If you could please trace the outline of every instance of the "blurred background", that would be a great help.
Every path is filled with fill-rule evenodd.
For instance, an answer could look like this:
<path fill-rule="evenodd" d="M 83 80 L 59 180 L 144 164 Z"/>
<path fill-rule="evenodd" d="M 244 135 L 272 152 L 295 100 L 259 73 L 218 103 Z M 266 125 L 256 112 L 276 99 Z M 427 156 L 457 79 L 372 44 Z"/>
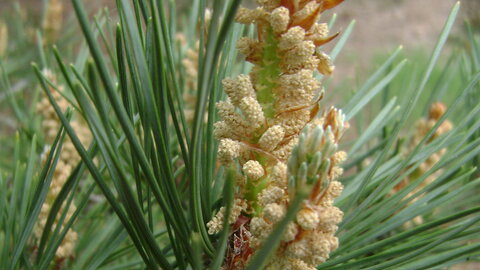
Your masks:
<path fill-rule="evenodd" d="M 345 0 L 345 3 L 326 14 L 322 19 L 327 22 L 334 11 L 339 16 L 333 31 L 343 31 L 352 20 L 356 21 L 355 28 L 339 58 L 336 62 L 337 74 L 341 74 L 342 79 L 348 78 L 354 80 L 368 72 L 373 57 L 391 52 L 400 45 L 404 46 L 405 51 L 430 52 L 435 43 L 452 6 L 458 1 L 455 0 Z M 475 24 L 480 24 L 480 0 L 462 0 L 462 15 L 456 20 L 457 26 L 451 38 L 453 42 L 463 34 L 463 22 L 468 19 Z M 42 0 L 18 0 L 28 17 L 34 20 L 40 21 L 42 7 L 46 1 Z M 109 6 L 114 13 L 114 0 L 83 0 L 94 14 L 100 7 Z M 12 8 L 14 0 L 0 0 L 0 16 Z M 176 0 L 179 9 L 188 8 L 189 0 Z M 66 8 L 65 17 L 71 18 L 70 0 L 64 0 Z M 254 6 L 254 0 L 244 0 L 243 4 L 247 6 Z M 334 74 L 334 82 L 337 81 Z"/>
<path fill-rule="evenodd" d="M 386 50 L 394 48 L 400 43 L 407 48 L 423 47 L 430 46 L 434 43 L 448 13 L 456 0 L 344 0 L 346 2 L 333 10 L 337 14 L 340 28 L 345 27 L 352 19 L 357 21 L 356 29 L 346 47 L 349 51 L 372 51 L 372 49 L 382 49 Z M 480 0 L 462 0 L 463 16 L 480 23 Z M 29 12 L 29 16 L 39 16 L 44 0 L 18 0 Z M 92 9 L 107 5 L 114 7 L 114 0 L 83 0 Z M 0 0 L 0 14 L 8 10 L 14 0 Z M 189 0 L 177 0 L 179 7 L 184 9 L 188 4 Z M 244 0 L 244 5 L 253 5 L 254 0 Z M 67 6 L 71 5 L 69 0 L 63 0 Z M 461 23 L 463 19 L 456 22 Z M 366 54 L 360 57 L 365 58 Z"/>

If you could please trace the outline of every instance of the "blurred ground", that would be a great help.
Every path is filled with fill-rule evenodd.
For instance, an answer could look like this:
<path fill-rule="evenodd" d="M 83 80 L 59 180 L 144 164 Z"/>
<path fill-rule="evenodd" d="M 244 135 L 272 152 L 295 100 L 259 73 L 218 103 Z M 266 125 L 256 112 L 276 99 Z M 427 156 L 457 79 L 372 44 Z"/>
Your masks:
<path fill-rule="evenodd" d="M 456 266 L 451 269 L 453 270 L 480 270 L 480 264 L 478 263 L 465 263 Z"/>
<path fill-rule="evenodd" d="M 400 43 L 407 48 L 426 47 L 431 47 L 434 43 L 451 9 L 456 2 L 452 0 L 351 0 L 346 0 L 344 3 L 334 10 L 338 15 L 339 22 L 338 26 L 344 28 L 352 20 L 356 20 L 356 28 L 350 39 L 346 48 L 348 52 L 359 54 L 362 58 L 365 55 L 357 52 L 375 51 L 380 50 L 390 50 L 396 48 Z"/>
<path fill-rule="evenodd" d="M 453 6 L 456 1 L 449 0 L 347 0 L 333 11 L 339 16 L 334 31 L 343 31 L 353 19 L 357 22 L 352 34 L 336 64 L 336 74 L 342 74 L 342 78 L 346 77 L 352 79 L 364 74 L 357 74 L 365 71 L 374 54 L 391 52 L 401 44 L 406 51 L 423 49 L 427 52 L 431 51 Z M 457 30 L 461 24 L 462 19 L 457 19 Z"/>

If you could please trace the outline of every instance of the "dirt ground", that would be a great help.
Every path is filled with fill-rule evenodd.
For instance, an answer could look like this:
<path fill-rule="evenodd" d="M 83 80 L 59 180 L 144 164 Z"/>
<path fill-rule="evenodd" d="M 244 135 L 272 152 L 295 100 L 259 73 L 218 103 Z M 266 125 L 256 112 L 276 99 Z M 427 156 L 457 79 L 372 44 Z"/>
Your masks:
<path fill-rule="evenodd" d="M 373 54 L 386 53 L 394 50 L 401 44 L 406 51 L 424 49 L 427 53 L 432 50 L 452 7 L 456 1 L 449 0 L 347 0 L 333 11 L 338 14 L 338 22 L 333 31 L 343 31 L 353 19 L 357 21 L 354 30 L 337 61 L 335 74 L 342 74 L 343 78 L 353 79 L 368 66 Z M 456 23 L 457 32 L 462 24 L 465 13 L 462 13 Z M 479 2 L 480 0 L 470 0 Z"/>
<path fill-rule="evenodd" d="M 339 22 L 338 26 L 344 28 L 352 20 L 356 20 L 356 27 L 346 47 L 347 51 L 358 54 L 360 52 L 382 50 L 390 50 L 396 48 L 400 43 L 407 48 L 426 47 L 432 47 L 436 40 L 452 7 L 456 1 L 450 0 L 347 0 L 334 11 L 338 14 Z"/>

